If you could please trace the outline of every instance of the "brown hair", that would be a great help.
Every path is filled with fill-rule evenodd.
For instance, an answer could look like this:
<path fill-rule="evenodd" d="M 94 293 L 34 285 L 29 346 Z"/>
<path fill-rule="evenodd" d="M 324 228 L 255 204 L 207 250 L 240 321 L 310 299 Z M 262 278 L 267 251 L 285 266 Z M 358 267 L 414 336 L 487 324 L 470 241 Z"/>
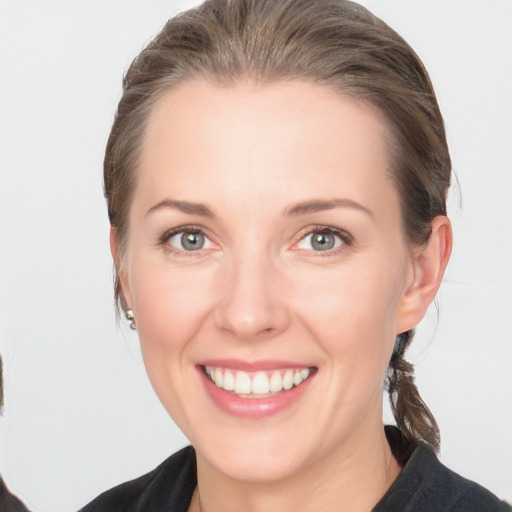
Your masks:
<path fill-rule="evenodd" d="M 442 118 L 429 77 L 417 55 L 398 34 L 360 5 L 344 0 L 208 0 L 199 7 L 185 12 L 168 21 L 160 33 L 135 59 L 124 78 L 122 95 L 107 146 L 104 164 L 104 180 L 110 223 L 116 230 L 121 255 L 125 245 L 131 199 L 134 188 L 140 147 L 148 117 L 155 102 L 177 83 L 196 77 L 226 85 L 246 78 L 260 84 L 296 79 L 309 81 L 334 88 L 341 93 L 369 103 L 382 111 L 391 128 L 391 172 L 400 195 L 404 232 L 412 244 L 423 244 L 429 240 L 431 222 L 436 215 L 446 215 L 446 195 L 450 182 L 451 165 Z M 424 442 L 437 449 L 439 444 L 439 430 L 434 418 L 422 400 L 414 383 L 413 367 L 402 358 L 413 337 L 413 330 L 398 336 L 388 373 L 390 401 L 399 427 L 411 443 Z M 116 299 L 122 302 L 119 284 L 116 277 Z"/>

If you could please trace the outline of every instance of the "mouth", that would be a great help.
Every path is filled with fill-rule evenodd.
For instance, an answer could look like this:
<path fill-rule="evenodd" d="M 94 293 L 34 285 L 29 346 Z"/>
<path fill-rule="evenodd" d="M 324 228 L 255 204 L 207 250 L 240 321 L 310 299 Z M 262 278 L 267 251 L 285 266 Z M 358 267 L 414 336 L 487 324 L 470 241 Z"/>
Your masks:
<path fill-rule="evenodd" d="M 245 399 L 265 399 L 289 391 L 302 385 L 315 371 L 315 367 L 287 368 L 276 369 L 269 371 L 246 371 L 216 366 L 206 365 L 202 367 L 204 372 L 209 379 L 216 387 L 228 392 L 233 395 Z"/>

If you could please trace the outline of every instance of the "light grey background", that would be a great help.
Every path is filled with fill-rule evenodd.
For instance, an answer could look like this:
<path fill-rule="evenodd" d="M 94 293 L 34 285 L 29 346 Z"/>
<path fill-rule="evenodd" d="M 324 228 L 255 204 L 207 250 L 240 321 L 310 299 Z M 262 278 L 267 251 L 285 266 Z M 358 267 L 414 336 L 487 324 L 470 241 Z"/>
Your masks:
<path fill-rule="evenodd" d="M 0 419 L 0 470 L 10 487 L 38 512 L 73 511 L 104 489 L 148 471 L 186 442 L 153 395 L 144 371 L 135 337 L 125 328 L 117 329 L 113 309 L 107 217 L 100 184 L 103 150 L 119 95 L 121 76 L 131 60 L 171 15 L 195 3 L 190 1 L 140 0 L 0 0 L 0 349 L 5 361 L 6 392 L 4 417 Z M 439 321 L 434 307 L 422 325 L 413 352 L 420 389 L 439 422 L 443 437 L 442 460 L 456 471 L 487 486 L 502 497 L 512 501 L 512 238 L 510 229 L 512 218 L 512 2 L 508 0 L 369 0 L 365 2 L 413 45 L 429 69 L 444 113 L 455 170 L 460 182 L 462 205 L 452 193 L 450 211 L 455 231 L 455 249 L 439 298 Z"/>

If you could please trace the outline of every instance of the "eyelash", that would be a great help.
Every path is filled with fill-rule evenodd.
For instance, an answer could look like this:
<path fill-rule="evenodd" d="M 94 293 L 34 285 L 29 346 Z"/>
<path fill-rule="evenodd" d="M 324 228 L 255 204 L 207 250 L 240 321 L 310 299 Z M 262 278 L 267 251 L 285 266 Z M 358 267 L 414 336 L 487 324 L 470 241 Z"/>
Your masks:
<path fill-rule="evenodd" d="M 300 233 L 298 241 L 294 243 L 294 246 L 298 244 L 307 237 L 313 234 L 317 234 L 332 235 L 338 237 L 342 243 L 339 247 L 323 251 L 307 250 L 309 254 L 314 254 L 314 256 L 326 257 L 336 255 L 345 248 L 353 245 L 354 241 L 352 236 L 346 231 L 331 226 L 321 225 L 315 225 L 307 228 L 304 232 Z"/>
<path fill-rule="evenodd" d="M 339 247 L 324 251 L 306 250 L 313 255 L 322 257 L 335 255 L 346 246 L 353 246 L 353 237 L 346 231 L 330 226 L 318 225 L 309 227 L 305 231 L 300 233 L 299 238 L 293 245 L 297 245 L 307 237 L 315 233 L 335 236 L 339 238 L 342 243 Z M 163 246 L 167 253 L 182 257 L 192 257 L 197 256 L 201 253 L 201 249 L 194 251 L 188 251 L 177 249 L 168 243 L 173 236 L 183 233 L 190 233 L 192 234 L 199 233 L 205 236 L 209 240 L 209 236 L 205 234 L 204 229 L 198 226 L 189 225 L 173 228 L 165 232 L 158 240 L 158 245 Z"/>
<path fill-rule="evenodd" d="M 193 251 L 186 251 L 178 249 L 174 247 L 168 243 L 170 239 L 174 236 L 178 234 L 185 233 L 195 234 L 199 233 L 204 235 L 208 240 L 209 238 L 205 233 L 203 228 L 197 226 L 191 225 L 187 225 L 174 228 L 167 231 L 160 237 L 157 244 L 163 246 L 166 252 L 175 256 L 184 257 L 194 257 L 199 255 L 196 253 L 201 253 L 201 250 Z"/>

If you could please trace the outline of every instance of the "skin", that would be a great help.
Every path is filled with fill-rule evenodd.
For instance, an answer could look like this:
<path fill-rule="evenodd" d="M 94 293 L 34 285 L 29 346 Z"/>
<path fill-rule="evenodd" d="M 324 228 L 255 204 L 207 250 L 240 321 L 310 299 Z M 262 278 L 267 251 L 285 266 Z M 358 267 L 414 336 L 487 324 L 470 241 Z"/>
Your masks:
<path fill-rule="evenodd" d="M 412 247 L 403 232 L 398 195 L 391 178 L 385 142 L 388 126 L 377 110 L 324 87 L 298 81 L 259 86 L 244 82 L 229 88 L 194 80 L 170 90 L 154 107 L 146 132 L 130 215 L 126 251 L 118 254 L 115 230 L 111 237 L 112 252 L 118 265 L 125 302 L 133 309 L 148 375 L 160 400 L 197 450 L 199 489 L 203 511 L 371 510 L 401 471 L 385 439 L 382 420 L 382 386 L 396 335 L 417 325 L 435 295 L 451 252 L 451 230 L 446 216 L 433 219 L 431 241 L 424 247 Z M 300 399 L 279 414 L 264 419 L 236 418 L 220 410 L 206 394 L 197 364 L 209 358 L 234 358 L 246 361 L 271 360 L 293 361 L 317 369 Z M 183 226 L 199 227 L 208 239 L 202 250 L 186 252 L 179 243 L 180 235 L 165 238 L 166 231 Z M 343 231 L 333 250 L 315 251 L 307 234 L 327 226 Z M 172 200 L 204 205 L 212 215 L 198 208 L 188 213 L 168 202 Z M 313 200 L 324 204 L 315 210 L 297 207 Z M 199 495 L 196 491 L 190 510 L 199 510 Z"/>

